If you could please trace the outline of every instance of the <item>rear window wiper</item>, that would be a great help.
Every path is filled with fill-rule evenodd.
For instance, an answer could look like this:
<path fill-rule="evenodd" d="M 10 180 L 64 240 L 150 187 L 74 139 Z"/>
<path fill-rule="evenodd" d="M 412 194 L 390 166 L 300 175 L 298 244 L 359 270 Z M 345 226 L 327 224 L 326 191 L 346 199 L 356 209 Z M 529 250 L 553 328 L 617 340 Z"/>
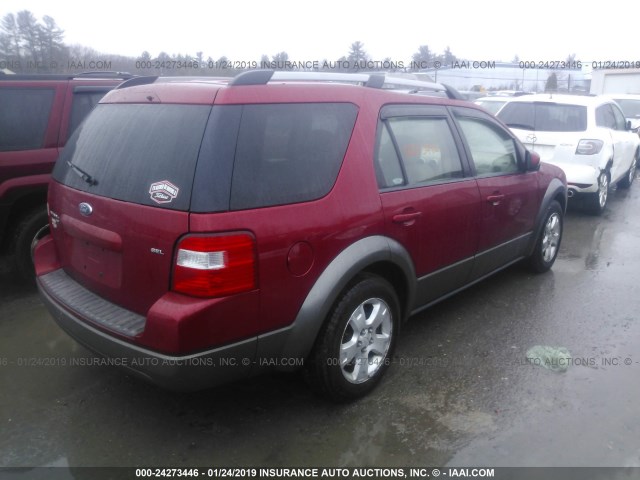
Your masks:
<path fill-rule="evenodd" d="M 507 123 L 506 125 L 511 128 L 516 128 L 528 130 L 535 130 L 535 128 L 533 126 L 525 124 L 511 123 Z"/>
<path fill-rule="evenodd" d="M 66 162 L 69 167 L 83 180 L 91 186 L 97 185 L 98 181 L 93 177 L 85 171 L 70 161 L 68 159 Z"/>

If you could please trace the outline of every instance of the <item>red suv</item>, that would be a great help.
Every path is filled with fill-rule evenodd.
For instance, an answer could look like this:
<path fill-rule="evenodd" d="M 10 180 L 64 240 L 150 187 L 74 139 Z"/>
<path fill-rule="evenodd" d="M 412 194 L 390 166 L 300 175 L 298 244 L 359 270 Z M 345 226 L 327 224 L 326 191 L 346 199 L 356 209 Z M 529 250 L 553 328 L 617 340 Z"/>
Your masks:
<path fill-rule="evenodd" d="M 46 195 L 51 171 L 59 152 L 78 125 L 105 94 L 131 75 L 112 72 L 90 72 L 76 75 L 9 75 L 0 73 L 0 248 L 12 258 L 18 273 L 25 279 L 33 279 L 33 266 L 31 257 L 32 242 L 40 237 L 47 228 Z"/>
<path fill-rule="evenodd" d="M 568 188 L 562 170 L 541 163 L 496 119 L 468 102 L 388 90 L 383 75 L 355 76 L 353 82 L 339 74 L 336 81 L 314 81 L 312 77 L 252 70 L 226 84 L 215 81 L 132 79 L 106 96 L 72 138 L 56 164 L 49 190 L 50 235 L 39 242 L 35 254 L 37 280 L 43 299 L 59 325 L 82 344 L 141 376 L 168 388 L 197 389 L 266 371 L 304 368 L 313 384 L 328 396 L 340 400 L 361 397 L 376 385 L 390 363 L 401 320 L 524 258 L 538 272 L 547 271 L 554 262 L 560 243 Z"/>

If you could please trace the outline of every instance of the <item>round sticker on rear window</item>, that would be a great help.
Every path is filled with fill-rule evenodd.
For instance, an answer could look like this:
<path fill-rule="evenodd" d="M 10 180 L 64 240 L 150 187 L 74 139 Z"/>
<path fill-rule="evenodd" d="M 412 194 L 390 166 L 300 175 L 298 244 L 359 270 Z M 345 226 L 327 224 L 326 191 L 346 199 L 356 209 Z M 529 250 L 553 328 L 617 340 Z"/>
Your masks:
<path fill-rule="evenodd" d="M 179 188 L 174 185 L 170 182 L 166 180 L 153 183 L 150 186 L 149 192 L 151 200 L 159 204 L 169 203 L 178 196 Z"/>

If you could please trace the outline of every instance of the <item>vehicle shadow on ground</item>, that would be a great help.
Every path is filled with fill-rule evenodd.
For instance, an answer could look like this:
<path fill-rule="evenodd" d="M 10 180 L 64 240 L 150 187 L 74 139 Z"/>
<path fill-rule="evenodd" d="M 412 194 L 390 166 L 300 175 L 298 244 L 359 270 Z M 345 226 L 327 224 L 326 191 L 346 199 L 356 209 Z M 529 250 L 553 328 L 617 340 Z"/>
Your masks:
<path fill-rule="evenodd" d="M 24 296 L 38 292 L 37 291 L 35 281 L 26 281 L 22 279 L 12 266 L 12 263 L 9 257 L 5 255 L 0 255 L 0 302 L 6 301 L 10 297 Z"/>

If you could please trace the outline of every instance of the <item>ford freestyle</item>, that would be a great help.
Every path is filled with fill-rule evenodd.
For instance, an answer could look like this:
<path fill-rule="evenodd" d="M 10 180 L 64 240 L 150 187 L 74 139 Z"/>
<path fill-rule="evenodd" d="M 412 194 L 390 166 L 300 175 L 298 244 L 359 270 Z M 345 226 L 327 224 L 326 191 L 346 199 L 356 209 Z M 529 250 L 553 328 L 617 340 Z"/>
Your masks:
<path fill-rule="evenodd" d="M 516 262 L 525 261 L 537 272 L 547 271 L 555 261 L 560 244 L 568 189 L 563 171 L 543 163 L 492 116 L 470 103 L 438 97 L 438 85 L 407 81 L 401 93 L 389 88 L 385 75 L 337 76 L 249 71 L 227 83 L 215 80 L 134 78 L 107 95 L 71 138 L 55 167 L 49 190 L 50 235 L 39 241 L 35 253 L 37 281 L 43 300 L 58 324 L 82 344 L 101 355 L 119 359 L 126 369 L 164 387 L 194 390 L 269 371 L 303 369 L 313 386 L 332 399 L 345 400 L 361 397 L 375 387 L 390 363 L 403 319 Z M 406 91 L 431 91 L 436 95 L 414 95 Z"/>

